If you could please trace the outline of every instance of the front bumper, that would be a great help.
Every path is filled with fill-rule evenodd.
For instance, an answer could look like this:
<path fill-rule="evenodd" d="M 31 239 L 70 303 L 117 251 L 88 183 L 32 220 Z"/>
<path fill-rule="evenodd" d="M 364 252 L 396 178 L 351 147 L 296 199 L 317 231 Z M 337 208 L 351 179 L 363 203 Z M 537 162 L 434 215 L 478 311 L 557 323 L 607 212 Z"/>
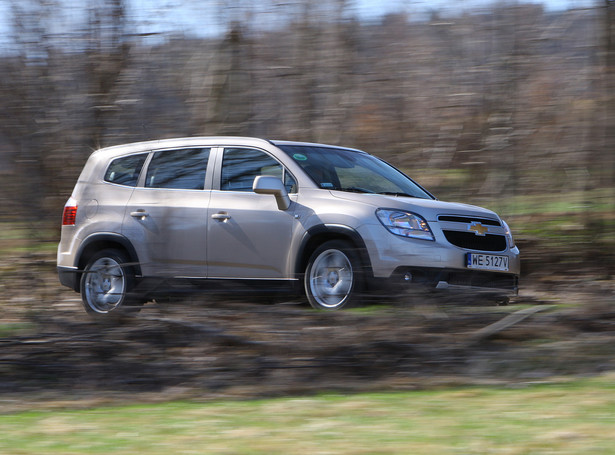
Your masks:
<path fill-rule="evenodd" d="M 491 293 L 511 296 L 518 295 L 519 279 L 519 275 L 484 271 L 414 267 L 399 267 L 394 272 L 392 278 L 399 283 L 414 284 L 419 284 L 438 289 L 461 290 L 471 290 L 477 292 Z"/>
<path fill-rule="evenodd" d="M 441 281 L 440 288 L 456 286 L 466 287 L 504 289 L 517 292 L 520 269 L 520 254 L 517 246 L 500 252 L 477 251 L 458 247 L 449 243 L 439 229 L 432 228 L 435 237 L 434 241 L 405 238 L 391 234 L 383 226 L 363 225 L 359 231 L 366 243 L 374 278 L 390 278 L 403 275 L 408 271 L 413 275 L 413 279 L 426 283 L 431 283 L 436 287 Z M 509 271 L 493 271 L 467 268 L 467 253 L 483 253 L 508 257 Z"/>

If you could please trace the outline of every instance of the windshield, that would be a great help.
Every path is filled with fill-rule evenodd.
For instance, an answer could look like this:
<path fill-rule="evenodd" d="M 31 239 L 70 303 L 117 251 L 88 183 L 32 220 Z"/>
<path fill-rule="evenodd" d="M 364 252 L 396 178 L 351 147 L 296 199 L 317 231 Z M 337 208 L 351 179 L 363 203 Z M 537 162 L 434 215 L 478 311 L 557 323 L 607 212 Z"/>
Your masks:
<path fill-rule="evenodd" d="M 363 152 L 345 149 L 304 145 L 277 144 L 277 146 L 289 155 L 296 163 L 300 165 L 318 186 L 323 189 L 402 196 L 426 199 L 433 199 L 433 197 L 405 175 L 387 163 L 373 156 Z"/>

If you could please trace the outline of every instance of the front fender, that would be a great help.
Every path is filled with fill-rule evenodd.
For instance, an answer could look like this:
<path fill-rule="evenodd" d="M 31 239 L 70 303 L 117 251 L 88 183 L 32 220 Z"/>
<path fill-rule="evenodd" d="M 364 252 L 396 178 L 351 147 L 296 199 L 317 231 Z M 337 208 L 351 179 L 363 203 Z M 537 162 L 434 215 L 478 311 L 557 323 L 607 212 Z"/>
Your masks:
<path fill-rule="evenodd" d="M 321 244 L 326 241 L 336 239 L 346 240 L 354 246 L 357 250 L 361 259 L 363 269 L 371 275 L 371 264 L 366 246 L 364 240 L 356 230 L 348 226 L 339 224 L 322 224 L 311 227 L 307 230 L 302 237 L 295 265 L 295 274 L 298 278 L 304 273 L 309 259 L 313 251 Z"/>

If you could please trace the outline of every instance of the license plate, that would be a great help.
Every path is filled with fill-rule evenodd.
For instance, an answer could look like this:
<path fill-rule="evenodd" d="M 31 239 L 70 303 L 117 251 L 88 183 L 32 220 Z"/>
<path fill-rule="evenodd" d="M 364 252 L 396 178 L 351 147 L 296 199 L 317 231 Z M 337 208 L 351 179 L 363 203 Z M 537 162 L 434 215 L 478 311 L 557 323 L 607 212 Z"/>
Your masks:
<path fill-rule="evenodd" d="M 467 257 L 466 264 L 468 268 L 499 271 L 509 271 L 509 256 L 502 256 L 485 254 L 471 253 L 467 253 Z"/>

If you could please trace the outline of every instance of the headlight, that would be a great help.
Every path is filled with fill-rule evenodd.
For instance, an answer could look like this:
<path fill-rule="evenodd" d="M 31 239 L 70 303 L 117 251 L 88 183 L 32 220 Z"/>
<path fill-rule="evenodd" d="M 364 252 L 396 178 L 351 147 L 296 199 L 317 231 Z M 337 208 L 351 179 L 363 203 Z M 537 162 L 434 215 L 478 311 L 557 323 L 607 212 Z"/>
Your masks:
<path fill-rule="evenodd" d="M 434 237 L 426 221 L 421 217 L 412 213 L 398 210 L 384 209 L 377 209 L 376 214 L 380 222 L 392 233 L 400 236 L 434 241 Z"/>
<path fill-rule="evenodd" d="M 509 248 L 511 249 L 515 247 L 515 242 L 511 231 L 510 228 L 507 223 L 503 220 L 501 220 L 503 226 L 505 230 L 505 234 L 508 241 Z"/>

